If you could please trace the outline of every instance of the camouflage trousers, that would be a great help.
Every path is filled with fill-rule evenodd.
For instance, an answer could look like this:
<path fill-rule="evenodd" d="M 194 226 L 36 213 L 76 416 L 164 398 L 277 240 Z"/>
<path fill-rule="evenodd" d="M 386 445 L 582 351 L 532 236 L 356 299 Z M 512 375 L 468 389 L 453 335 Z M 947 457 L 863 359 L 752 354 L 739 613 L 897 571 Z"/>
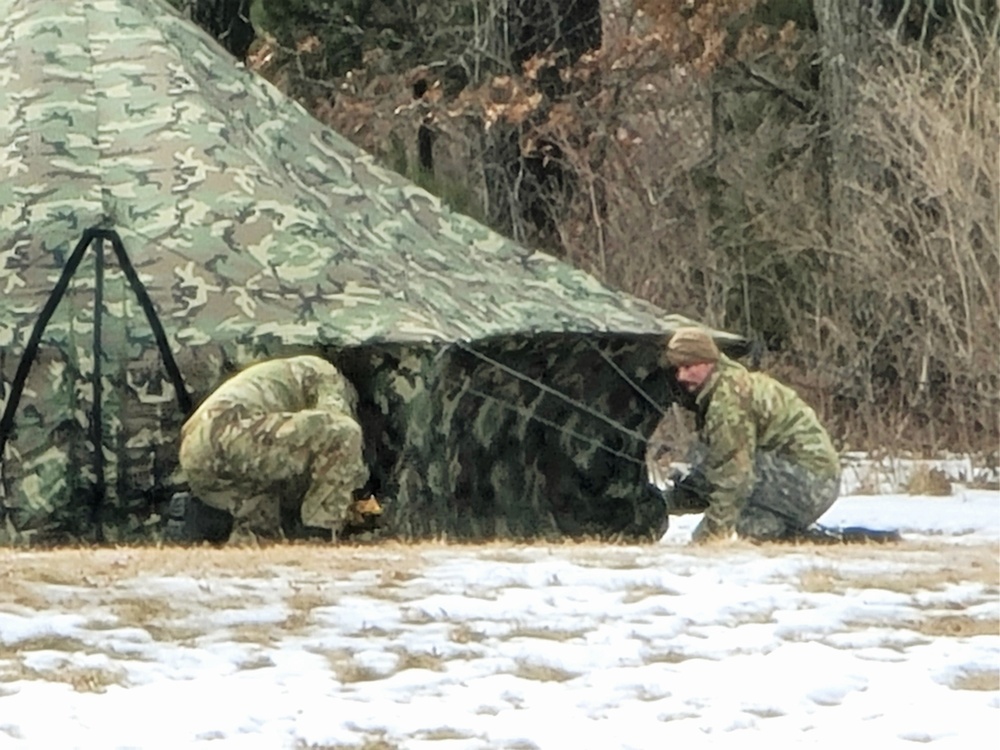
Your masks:
<path fill-rule="evenodd" d="M 234 522 L 231 540 L 254 538 L 282 538 L 281 515 L 282 508 L 298 507 L 303 525 L 331 529 L 335 535 L 343 526 L 353 499 L 353 491 L 368 482 L 368 470 L 363 460 L 362 431 L 357 421 L 349 415 L 320 410 L 248 415 L 236 408 L 195 416 L 184 426 L 180 448 L 180 464 L 192 492 L 205 504 L 229 512 Z"/>
<path fill-rule="evenodd" d="M 829 509 L 838 498 L 840 478 L 820 477 L 796 464 L 769 453 L 759 453 L 755 460 L 755 484 L 737 519 L 736 532 L 740 537 L 761 540 L 776 540 L 792 537 L 804 531 Z M 695 463 L 690 474 L 664 495 L 669 514 L 672 507 L 681 509 L 706 508 L 711 487 Z"/>

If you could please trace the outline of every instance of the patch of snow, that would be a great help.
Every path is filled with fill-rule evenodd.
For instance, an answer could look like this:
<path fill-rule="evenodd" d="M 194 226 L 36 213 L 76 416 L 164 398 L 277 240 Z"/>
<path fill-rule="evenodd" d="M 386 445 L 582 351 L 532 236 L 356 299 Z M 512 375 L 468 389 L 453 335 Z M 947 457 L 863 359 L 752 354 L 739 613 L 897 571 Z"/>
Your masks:
<path fill-rule="evenodd" d="M 377 569 L 328 578 L 292 565 L 274 566 L 261 575 L 138 575 L 102 588 L 32 584 L 32 603 L 0 605 L 0 749 L 216 748 L 246 750 L 379 746 L 401 750 L 636 749 L 667 747 L 843 747 L 911 748 L 914 742 L 964 750 L 994 746 L 1000 724 L 1000 684 L 989 690 L 989 675 L 1000 677 L 1000 633 L 982 628 L 928 636 L 927 619 L 949 617 L 996 624 L 1000 615 L 997 581 L 958 569 L 950 557 L 984 548 L 995 553 L 1000 537 L 1000 492 L 965 489 L 949 497 L 847 496 L 820 520 L 830 526 L 901 527 L 904 542 L 835 554 L 826 548 L 733 546 L 711 551 L 687 547 L 697 516 L 677 518 L 660 544 L 641 546 L 428 547 L 405 578 L 386 587 Z M 148 620 L 124 621 L 112 606 L 115 598 L 156 600 Z M 298 590 L 315 592 L 314 602 L 294 601 Z M 896 577 L 911 576 L 912 589 L 891 584 Z M 330 548 L 331 557 L 351 555 L 351 548 Z"/>

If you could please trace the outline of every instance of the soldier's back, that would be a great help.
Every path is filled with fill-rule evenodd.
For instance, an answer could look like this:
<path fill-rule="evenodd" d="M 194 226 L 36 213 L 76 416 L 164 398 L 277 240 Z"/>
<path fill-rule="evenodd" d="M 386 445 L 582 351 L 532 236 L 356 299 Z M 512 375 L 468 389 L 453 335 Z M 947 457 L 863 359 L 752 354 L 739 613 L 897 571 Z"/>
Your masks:
<path fill-rule="evenodd" d="M 252 364 L 234 375 L 223 383 L 204 401 L 199 410 L 212 411 L 238 406 L 251 413 L 267 413 L 281 411 L 298 411 L 314 405 L 316 387 L 313 383 L 325 378 L 339 375 L 333 365 L 311 354 L 293 357 L 268 360 Z"/>

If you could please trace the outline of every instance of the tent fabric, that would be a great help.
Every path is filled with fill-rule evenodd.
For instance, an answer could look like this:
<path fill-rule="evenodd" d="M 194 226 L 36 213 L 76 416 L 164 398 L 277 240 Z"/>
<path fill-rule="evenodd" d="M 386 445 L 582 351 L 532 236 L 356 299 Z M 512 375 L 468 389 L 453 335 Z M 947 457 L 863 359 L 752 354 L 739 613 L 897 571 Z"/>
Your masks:
<path fill-rule="evenodd" d="M 307 349 L 346 359 L 368 391 L 373 419 L 372 439 L 387 457 L 378 474 L 401 498 L 386 515 L 404 534 L 421 536 L 461 527 L 470 535 L 505 534 L 504 520 L 480 503 L 461 521 L 459 489 L 513 500 L 519 491 L 540 506 L 569 502 L 570 487 L 613 485 L 580 476 L 543 501 L 560 481 L 522 478 L 502 486 L 528 448 L 494 451 L 531 431 L 555 453 L 577 455 L 580 444 L 557 446 L 560 424 L 577 420 L 525 381 L 496 383 L 497 368 L 468 358 L 480 345 L 522 367 L 547 360 L 547 375 L 569 388 L 580 376 L 579 357 L 592 358 L 595 344 L 648 371 L 665 334 L 689 322 L 615 290 L 546 254 L 525 249 L 442 205 L 438 199 L 391 172 L 227 55 L 218 44 L 160 0 L 0 0 L 0 393 L 4 402 L 0 431 L 0 541 L 156 538 L 166 496 L 176 481 L 176 435 L 189 407 L 239 363 Z M 601 363 L 603 375 L 576 384 L 580 400 L 608 401 L 610 388 L 628 389 Z M 614 411 L 641 428 L 656 414 L 630 397 Z M 472 444 L 505 457 L 498 467 L 473 468 Z M 526 404 L 541 405 L 555 427 L 527 418 Z M 585 429 L 613 443 L 616 430 L 603 423 Z M 474 416 L 504 407 L 506 416 L 486 419 Z M 738 347 L 740 339 L 718 332 L 719 340 Z M 572 459 L 568 477 L 589 461 Z M 406 385 L 408 366 L 421 385 Z M 476 435 L 462 448 L 455 440 Z"/>
<path fill-rule="evenodd" d="M 521 334 L 479 342 L 474 349 L 456 346 L 422 359 L 411 351 L 408 362 L 391 359 L 389 368 L 369 367 L 375 373 L 361 399 L 395 400 L 379 412 L 391 422 L 385 433 L 401 435 L 392 454 L 392 440 L 381 441 L 378 467 L 391 467 L 378 490 L 396 500 L 386 504 L 387 522 L 395 535 L 407 538 L 513 539 L 584 537 L 651 541 L 662 527 L 663 509 L 658 497 L 646 492 L 645 436 L 651 433 L 662 414 L 645 401 L 646 396 L 663 405 L 678 400 L 674 382 L 663 374 L 650 339 L 615 336 Z M 604 360 L 607 355 L 628 374 L 639 390 L 629 387 Z M 379 372 L 390 378 L 404 377 L 410 390 L 380 385 Z M 413 394 L 408 403 L 397 396 L 401 391 Z M 401 424 L 392 421 L 406 413 Z"/>
<path fill-rule="evenodd" d="M 0 222 L 6 237 L 1 285 L 42 304 L 59 262 L 88 226 L 116 229 L 179 344 L 205 342 L 209 333 L 303 344 L 472 339 L 522 330 L 654 330 L 659 328 L 651 307 L 622 296 L 547 255 L 526 250 L 465 217 L 447 211 L 439 200 L 383 167 L 221 51 L 213 41 L 158 0 L 2 0 L 0 64 L 6 72 L 0 95 L 0 136 L 6 147 L 0 156 Z M 0 317 L 0 344 L 13 344 L 30 310 L 19 308 Z"/>

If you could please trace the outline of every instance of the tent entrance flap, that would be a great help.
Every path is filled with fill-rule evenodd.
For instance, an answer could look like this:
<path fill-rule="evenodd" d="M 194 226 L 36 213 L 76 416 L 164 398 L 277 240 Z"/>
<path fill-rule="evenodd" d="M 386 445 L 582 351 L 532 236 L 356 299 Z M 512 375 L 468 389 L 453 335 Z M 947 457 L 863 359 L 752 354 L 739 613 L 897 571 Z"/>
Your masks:
<path fill-rule="evenodd" d="M 0 422 L 0 461 L 7 472 L 7 445 L 16 435 L 16 419 L 27 385 L 35 376 L 31 374 L 33 365 L 38 364 L 41 350 L 52 335 L 45 332 L 71 287 L 80 284 L 80 265 L 92 251 L 93 295 L 92 340 L 84 346 L 91 348 L 92 368 L 87 381 L 92 394 L 89 412 L 83 419 L 88 420 L 87 438 L 91 444 L 89 465 L 93 473 L 91 490 L 86 493 L 90 506 L 90 520 L 100 541 L 102 537 L 102 509 L 107 498 L 105 454 L 103 448 L 113 436 L 107 432 L 105 421 L 119 417 L 113 411 L 109 414 L 105 408 L 107 399 L 119 398 L 121 394 L 109 390 L 104 378 L 113 374 L 104 372 L 103 363 L 116 360 L 109 359 L 104 340 L 108 333 L 106 322 L 109 301 L 106 294 L 107 262 L 106 254 L 109 245 L 117 261 L 117 279 L 125 278 L 125 293 L 136 301 L 141 309 L 157 353 L 152 358 L 161 360 L 164 374 L 172 386 L 179 413 L 185 417 L 190 411 L 192 400 L 169 345 L 165 331 L 150 297 L 127 253 L 118 232 L 94 226 L 84 232 L 66 260 L 34 324 L 12 377 Z"/>

